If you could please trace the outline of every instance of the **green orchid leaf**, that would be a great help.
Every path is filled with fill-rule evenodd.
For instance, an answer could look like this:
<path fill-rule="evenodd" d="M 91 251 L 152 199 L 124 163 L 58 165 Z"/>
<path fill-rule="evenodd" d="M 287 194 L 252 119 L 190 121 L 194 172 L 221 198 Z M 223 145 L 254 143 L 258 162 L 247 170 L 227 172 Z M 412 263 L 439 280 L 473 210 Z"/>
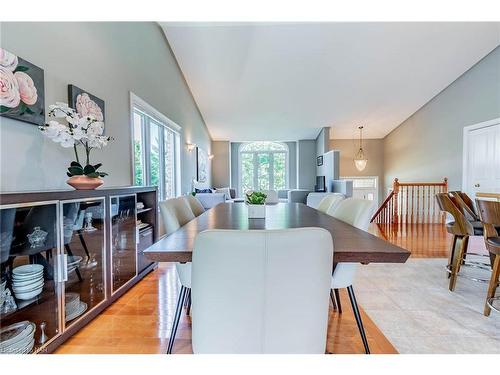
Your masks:
<path fill-rule="evenodd" d="M 23 66 L 19 65 L 15 68 L 14 73 L 17 72 L 24 72 L 29 70 L 29 68 L 25 66 Z"/>
<path fill-rule="evenodd" d="M 97 172 L 101 178 L 102 177 L 108 176 L 108 173 L 104 172 Z"/>
<path fill-rule="evenodd" d="M 88 176 L 88 175 L 96 172 L 95 167 L 89 164 L 85 166 L 83 172 L 84 170 L 84 174 Z"/>
<path fill-rule="evenodd" d="M 83 169 L 83 167 L 80 163 L 76 161 L 72 161 L 70 165 L 73 166 L 79 167 Z"/>
<path fill-rule="evenodd" d="M 80 167 L 76 166 L 72 166 L 68 168 L 69 173 L 71 173 L 73 175 L 82 175 L 84 174 L 84 170 Z"/>
<path fill-rule="evenodd" d="M 96 170 L 102 166 L 102 163 L 99 163 L 93 166 L 96 171 L 98 171 Z"/>
<path fill-rule="evenodd" d="M 91 178 L 97 178 L 99 177 L 99 173 L 95 172 L 93 172 L 85 175 L 88 177 Z"/>
<path fill-rule="evenodd" d="M 72 177 L 73 175 L 71 173 L 67 172 L 66 173 L 68 177 Z"/>
<path fill-rule="evenodd" d="M 10 109 L 11 108 L 1 105 L 0 106 L 0 113 L 5 113 L 9 111 Z"/>

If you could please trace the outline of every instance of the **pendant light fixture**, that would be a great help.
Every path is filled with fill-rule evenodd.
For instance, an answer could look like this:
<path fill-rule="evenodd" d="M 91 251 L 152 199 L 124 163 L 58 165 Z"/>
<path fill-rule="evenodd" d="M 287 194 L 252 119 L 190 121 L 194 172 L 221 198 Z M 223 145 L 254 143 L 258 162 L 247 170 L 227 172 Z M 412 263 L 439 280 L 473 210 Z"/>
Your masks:
<path fill-rule="evenodd" d="M 360 138 L 359 149 L 354 159 L 354 162 L 356 167 L 358 171 L 362 171 L 365 169 L 367 162 L 362 146 L 362 134 L 363 126 L 359 126 L 358 128 L 360 132 Z"/>

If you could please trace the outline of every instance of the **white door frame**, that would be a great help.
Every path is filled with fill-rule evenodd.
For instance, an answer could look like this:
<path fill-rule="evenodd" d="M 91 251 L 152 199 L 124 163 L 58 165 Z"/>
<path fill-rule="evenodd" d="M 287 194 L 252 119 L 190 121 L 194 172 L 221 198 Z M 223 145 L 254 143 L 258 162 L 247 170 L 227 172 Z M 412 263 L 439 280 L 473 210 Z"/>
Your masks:
<path fill-rule="evenodd" d="M 468 179 L 467 181 L 468 173 L 468 142 L 470 134 L 472 131 L 484 128 L 495 126 L 500 124 L 500 117 L 497 118 L 467 126 L 463 127 L 463 159 L 462 182 L 462 191 L 469 193 L 467 190 L 468 186 Z"/>

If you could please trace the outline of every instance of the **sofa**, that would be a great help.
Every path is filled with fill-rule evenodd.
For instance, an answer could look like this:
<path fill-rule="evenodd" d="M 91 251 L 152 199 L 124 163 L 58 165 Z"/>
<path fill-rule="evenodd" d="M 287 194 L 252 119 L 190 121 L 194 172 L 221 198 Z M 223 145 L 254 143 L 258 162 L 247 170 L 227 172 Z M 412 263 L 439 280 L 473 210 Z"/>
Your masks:
<path fill-rule="evenodd" d="M 279 190 L 278 193 L 279 200 L 282 202 L 299 203 L 304 203 L 305 205 L 307 198 L 308 194 L 311 193 L 311 190 L 305 189 L 285 189 L 283 190 Z"/>
<path fill-rule="evenodd" d="M 222 188 L 211 188 L 205 183 L 200 183 L 196 181 L 193 181 L 193 190 L 196 194 L 196 197 L 200 202 L 205 209 L 211 208 L 221 203 L 234 201 L 236 197 L 236 190 L 228 187 Z"/>

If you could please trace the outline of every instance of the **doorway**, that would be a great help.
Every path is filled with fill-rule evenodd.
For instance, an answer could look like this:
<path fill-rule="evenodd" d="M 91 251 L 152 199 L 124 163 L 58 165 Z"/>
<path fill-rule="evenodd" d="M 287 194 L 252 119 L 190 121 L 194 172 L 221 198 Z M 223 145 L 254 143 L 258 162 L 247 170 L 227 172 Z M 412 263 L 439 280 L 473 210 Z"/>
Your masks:
<path fill-rule="evenodd" d="M 464 128 L 463 147 L 463 176 L 462 189 L 475 199 L 475 193 L 482 192 L 496 193 L 500 191 L 500 118 L 469 126 Z"/>

